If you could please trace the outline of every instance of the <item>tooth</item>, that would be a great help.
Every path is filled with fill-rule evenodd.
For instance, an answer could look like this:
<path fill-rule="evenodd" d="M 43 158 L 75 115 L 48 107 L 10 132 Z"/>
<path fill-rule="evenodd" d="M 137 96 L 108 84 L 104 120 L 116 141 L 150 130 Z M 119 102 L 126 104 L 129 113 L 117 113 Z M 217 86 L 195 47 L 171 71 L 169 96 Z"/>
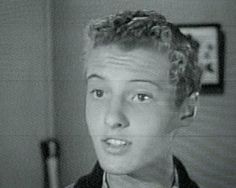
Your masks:
<path fill-rule="evenodd" d="M 106 141 L 109 143 L 115 145 L 124 145 L 127 143 L 125 141 L 113 139 L 110 139 Z"/>

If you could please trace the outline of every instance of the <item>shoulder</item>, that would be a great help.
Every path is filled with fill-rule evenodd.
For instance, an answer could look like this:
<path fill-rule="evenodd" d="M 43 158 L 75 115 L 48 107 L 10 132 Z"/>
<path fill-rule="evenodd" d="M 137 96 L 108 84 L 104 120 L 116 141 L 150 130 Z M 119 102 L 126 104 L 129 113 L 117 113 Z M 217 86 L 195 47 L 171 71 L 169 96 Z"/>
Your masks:
<path fill-rule="evenodd" d="M 76 184 L 72 184 L 65 187 L 66 188 L 74 188 L 74 185 Z"/>
<path fill-rule="evenodd" d="M 103 171 L 98 162 L 97 162 L 94 167 L 91 173 L 87 174 L 88 175 L 83 176 L 77 180 L 77 182 L 65 188 L 100 188 L 102 187 L 102 183 Z"/>
<path fill-rule="evenodd" d="M 185 188 L 199 188 L 199 187 L 196 182 L 192 180 L 189 176 L 185 166 L 182 163 L 177 157 L 173 156 L 173 160 L 176 168 L 177 170 L 179 181 L 179 186 Z"/>

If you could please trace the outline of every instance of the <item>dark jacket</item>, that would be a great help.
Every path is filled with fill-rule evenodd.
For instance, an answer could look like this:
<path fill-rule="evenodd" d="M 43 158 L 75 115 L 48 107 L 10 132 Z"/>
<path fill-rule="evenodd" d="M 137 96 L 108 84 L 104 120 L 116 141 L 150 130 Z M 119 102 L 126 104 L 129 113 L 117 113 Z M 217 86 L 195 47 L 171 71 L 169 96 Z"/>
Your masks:
<path fill-rule="evenodd" d="M 103 175 L 104 171 L 103 170 L 100 166 L 98 162 L 97 162 L 94 168 L 91 173 L 87 175 L 82 177 L 74 184 L 73 188 L 100 188 L 102 187 L 103 179 Z M 186 170 L 186 169 L 180 161 L 179 159 L 178 159 L 174 156 L 173 158 L 174 164 L 177 170 L 178 176 L 179 188 L 199 188 L 197 184 L 193 181 L 190 178 Z"/>

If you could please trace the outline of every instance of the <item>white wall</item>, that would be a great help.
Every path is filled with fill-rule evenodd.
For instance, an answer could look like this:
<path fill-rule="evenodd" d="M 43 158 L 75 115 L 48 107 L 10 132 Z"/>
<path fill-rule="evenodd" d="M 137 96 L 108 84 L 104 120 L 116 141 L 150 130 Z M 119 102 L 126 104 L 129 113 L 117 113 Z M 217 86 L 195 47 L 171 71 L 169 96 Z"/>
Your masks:
<path fill-rule="evenodd" d="M 69 0 L 54 0 L 54 33 L 55 57 L 54 61 L 55 85 L 55 106 L 56 112 L 55 119 L 57 130 L 57 135 L 61 142 L 62 146 L 62 180 L 64 185 L 71 183 L 84 173 L 88 172 L 93 165 L 94 160 L 96 159 L 84 121 L 84 96 L 83 92 L 84 86 L 81 73 L 81 64 L 82 32 L 85 25 L 89 19 L 107 15 L 123 9 L 138 9 L 143 8 L 150 9 L 154 9 L 167 16 L 170 21 L 177 23 L 200 23 L 219 22 L 222 26 L 226 36 L 225 85 L 225 94 L 217 96 L 203 96 L 201 99 L 201 105 L 198 116 L 192 127 L 182 130 L 175 142 L 175 154 L 184 161 L 192 177 L 197 181 L 201 188 L 223 187 L 232 188 L 236 186 L 236 129 L 235 125 L 236 119 L 236 68 L 235 64 L 236 58 L 236 5 L 235 0 L 153 0 L 146 1 L 142 0 Z"/>
<path fill-rule="evenodd" d="M 49 0 L 1 0 L 0 3 L 0 188 L 12 188 L 16 187 L 25 188 L 43 188 L 43 172 L 39 142 L 51 134 L 53 126 L 52 115 L 52 100 L 51 64 L 49 14 Z"/>

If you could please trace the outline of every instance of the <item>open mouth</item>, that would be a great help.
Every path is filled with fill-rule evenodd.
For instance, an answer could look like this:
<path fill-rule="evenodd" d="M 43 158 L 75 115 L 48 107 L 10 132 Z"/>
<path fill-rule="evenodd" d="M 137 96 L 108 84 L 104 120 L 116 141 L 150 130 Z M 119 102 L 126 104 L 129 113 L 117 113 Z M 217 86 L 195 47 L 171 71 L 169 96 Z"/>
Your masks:
<path fill-rule="evenodd" d="M 128 152 L 131 148 L 130 145 L 131 147 L 132 142 L 129 141 L 125 139 L 116 138 L 112 137 L 114 138 L 108 138 L 102 139 L 102 143 L 103 143 L 102 145 L 105 152 L 110 154 L 113 155 L 122 155 Z"/>
<path fill-rule="evenodd" d="M 112 138 L 109 138 L 102 140 L 107 144 L 111 146 L 117 147 L 129 145 L 131 144 L 131 142 L 123 139 Z"/>

